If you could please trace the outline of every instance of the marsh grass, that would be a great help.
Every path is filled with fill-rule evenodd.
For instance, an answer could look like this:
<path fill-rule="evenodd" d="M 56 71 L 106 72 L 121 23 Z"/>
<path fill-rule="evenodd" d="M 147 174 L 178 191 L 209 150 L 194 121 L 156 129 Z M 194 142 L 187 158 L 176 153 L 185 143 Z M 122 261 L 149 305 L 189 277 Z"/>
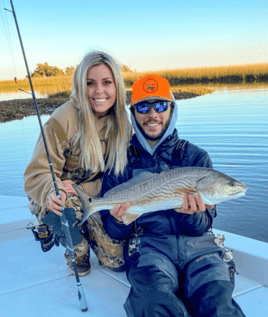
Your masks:
<path fill-rule="evenodd" d="M 32 82 L 33 84 L 34 90 L 44 95 L 48 95 L 59 92 L 64 91 L 71 91 L 71 86 L 72 76 L 58 76 L 56 77 L 44 77 L 32 78 Z M 27 91 L 30 91 L 30 87 L 29 82 L 27 78 L 21 80 L 17 80 L 17 85 L 13 80 L 5 81 L 0 81 L 0 92 L 8 92 L 17 91 L 19 87 L 20 88 Z"/>
<path fill-rule="evenodd" d="M 211 83 L 219 84 L 224 83 L 245 83 L 268 82 L 268 63 L 264 63 L 260 64 L 253 64 L 233 66 L 229 66 L 190 68 L 167 70 L 140 72 L 124 72 L 123 74 L 127 89 L 131 89 L 133 82 L 142 76 L 149 74 L 157 74 L 168 79 L 172 88 L 177 90 L 177 92 L 192 92 L 200 94 L 207 93 L 205 87 L 195 84 L 203 84 L 205 85 Z M 38 92 L 44 95 L 49 95 L 64 91 L 71 92 L 71 86 L 72 76 L 58 76 L 56 77 L 44 77 L 32 78 L 34 89 Z M 27 77 L 25 79 L 17 81 L 17 86 L 12 80 L 6 81 L 0 81 L 0 92 L 8 92 L 17 91 L 18 87 L 24 90 L 31 91 Z"/>
<path fill-rule="evenodd" d="M 260 64 L 253 64 L 233 66 L 206 67 L 194 68 L 189 68 L 169 70 L 154 71 L 144 72 L 125 72 L 124 76 L 127 87 L 131 86 L 133 82 L 142 76 L 149 74 L 157 74 L 166 78 L 170 82 L 171 86 L 181 84 L 181 85 L 186 84 L 207 83 L 212 82 L 216 83 L 237 82 L 251 82 L 258 81 L 262 82 L 268 81 L 268 63 L 264 63 Z"/>
<path fill-rule="evenodd" d="M 174 93 L 192 93 L 198 95 L 203 95 L 207 94 L 212 93 L 215 91 L 213 88 L 210 88 L 202 86 L 192 85 L 187 86 L 183 85 L 185 86 L 173 86 L 171 87 L 171 91 Z"/>

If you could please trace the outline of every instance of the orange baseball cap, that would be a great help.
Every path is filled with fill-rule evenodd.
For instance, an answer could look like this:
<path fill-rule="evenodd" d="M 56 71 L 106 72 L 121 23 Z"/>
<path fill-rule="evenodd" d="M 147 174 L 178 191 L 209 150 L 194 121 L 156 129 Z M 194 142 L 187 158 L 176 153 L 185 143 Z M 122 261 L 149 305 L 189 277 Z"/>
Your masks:
<path fill-rule="evenodd" d="M 158 75 L 145 75 L 147 76 L 142 77 L 136 81 L 134 83 L 132 87 L 132 99 L 131 106 L 133 106 L 138 103 L 142 101 L 158 99 L 159 100 L 165 100 L 173 102 L 173 100 L 170 91 L 170 86 L 168 80 Z"/>

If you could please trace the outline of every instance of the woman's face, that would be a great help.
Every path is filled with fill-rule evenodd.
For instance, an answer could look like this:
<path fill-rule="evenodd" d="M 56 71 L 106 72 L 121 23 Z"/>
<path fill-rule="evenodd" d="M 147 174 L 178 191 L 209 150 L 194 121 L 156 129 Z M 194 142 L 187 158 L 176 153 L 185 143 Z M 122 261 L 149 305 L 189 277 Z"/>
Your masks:
<path fill-rule="evenodd" d="M 112 72 L 109 67 L 105 64 L 102 64 L 91 67 L 88 71 L 87 74 L 87 92 L 90 104 L 94 113 L 96 117 L 101 117 L 107 114 L 108 110 L 114 105 L 116 98 L 116 87 Z"/>

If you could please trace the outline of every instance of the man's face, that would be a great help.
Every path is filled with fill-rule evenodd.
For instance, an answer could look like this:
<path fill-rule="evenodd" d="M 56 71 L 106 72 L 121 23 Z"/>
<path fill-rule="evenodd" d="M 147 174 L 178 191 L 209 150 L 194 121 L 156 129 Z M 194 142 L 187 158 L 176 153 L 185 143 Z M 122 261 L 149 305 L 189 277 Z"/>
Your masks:
<path fill-rule="evenodd" d="M 166 111 L 158 113 L 152 106 L 148 114 L 141 114 L 137 112 L 136 107 L 134 107 L 135 109 L 135 117 L 138 124 L 143 131 L 146 138 L 150 139 L 151 140 L 157 140 L 161 138 L 164 132 L 168 126 L 171 113 L 171 106 L 169 105 Z"/>

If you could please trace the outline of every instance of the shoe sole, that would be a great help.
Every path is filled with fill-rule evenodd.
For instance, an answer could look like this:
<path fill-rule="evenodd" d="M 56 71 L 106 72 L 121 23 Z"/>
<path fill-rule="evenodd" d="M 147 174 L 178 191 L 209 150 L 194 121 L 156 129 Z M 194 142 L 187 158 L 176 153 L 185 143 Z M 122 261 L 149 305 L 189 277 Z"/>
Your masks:
<path fill-rule="evenodd" d="M 78 276 L 81 277 L 88 275 L 90 272 L 90 268 L 88 271 L 82 272 L 78 272 Z M 73 275 L 75 274 L 73 270 L 71 269 L 70 269 Z"/>

